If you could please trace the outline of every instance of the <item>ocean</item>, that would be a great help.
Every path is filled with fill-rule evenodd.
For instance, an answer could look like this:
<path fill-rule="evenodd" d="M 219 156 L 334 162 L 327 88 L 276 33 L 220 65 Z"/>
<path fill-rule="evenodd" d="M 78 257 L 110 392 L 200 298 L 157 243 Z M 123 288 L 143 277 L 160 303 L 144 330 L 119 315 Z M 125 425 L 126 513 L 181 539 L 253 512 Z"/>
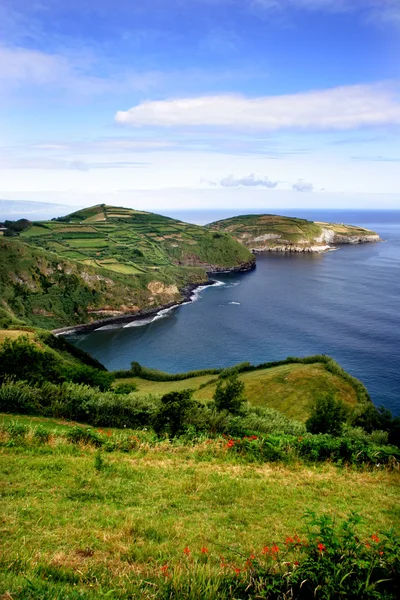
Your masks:
<path fill-rule="evenodd" d="M 252 272 L 237 274 L 217 274 L 215 285 L 198 290 L 192 302 L 162 313 L 142 323 L 69 336 L 70 341 L 97 358 L 110 370 L 128 368 L 132 360 L 143 365 L 170 372 L 176 372 L 213 367 L 223 367 L 247 360 L 254 364 L 294 356 L 329 354 L 345 369 L 366 385 L 375 404 L 382 405 L 400 415 L 400 211 L 335 211 L 329 210 L 281 211 L 281 214 L 316 220 L 362 225 L 378 232 L 384 243 L 342 246 L 336 251 L 321 255 L 268 253 L 257 255 L 257 268 Z M 173 217 L 200 224 L 234 215 L 230 211 L 172 211 L 164 213 Z"/>

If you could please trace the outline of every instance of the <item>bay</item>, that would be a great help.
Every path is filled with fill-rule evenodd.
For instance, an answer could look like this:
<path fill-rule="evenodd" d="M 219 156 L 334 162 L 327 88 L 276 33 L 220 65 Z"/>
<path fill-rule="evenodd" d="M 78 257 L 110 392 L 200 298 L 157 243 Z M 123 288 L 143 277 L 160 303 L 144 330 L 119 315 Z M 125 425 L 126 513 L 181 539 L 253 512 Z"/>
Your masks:
<path fill-rule="evenodd" d="M 198 291 L 193 302 L 163 313 L 138 325 L 98 330 L 90 333 L 69 335 L 70 341 L 97 358 L 110 370 L 128 368 L 132 360 L 170 373 L 211 367 L 224 367 L 243 361 L 258 363 L 294 356 L 328 354 L 366 385 L 376 405 L 382 404 L 396 414 L 400 412 L 400 211 L 295 211 L 281 211 L 281 213 L 311 219 L 362 225 L 377 231 L 385 241 L 381 243 L 339 247 L 337 251 L 321 255 L 268 253 L 257 255 L 257 268 L 252 272 L 241 274 L 217 274 L 217 284 Z M 207 211 L 192 213 L 180 211 L 165 213 L 191 222 L 204 223 L 236 214 L 228 211 Z"/>

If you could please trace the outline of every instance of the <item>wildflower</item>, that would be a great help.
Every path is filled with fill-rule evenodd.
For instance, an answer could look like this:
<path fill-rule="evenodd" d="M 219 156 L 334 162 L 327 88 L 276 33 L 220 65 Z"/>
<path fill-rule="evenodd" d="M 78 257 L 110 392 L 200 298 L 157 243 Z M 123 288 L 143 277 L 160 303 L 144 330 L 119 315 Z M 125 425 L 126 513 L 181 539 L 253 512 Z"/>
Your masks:
<path fill-rule="evenodd" d="M 317 547 L 318 547 L 319 552 L 322 553 L 326 550 L 326 547 L 321 543 L 319 543 Z"/>
<path fill-rule="evenodd" d="M 201 553 L 204 554 L 208 554 L 209 552 L 207 548 L 206 547 L 202 547 L 201 549 Z"/>
<path fill-rule="evenodd" d="M 294 543 L 294 539 L 292 537 L 288 536 L 289 537 L 286 537 L 285 543 L 288 545 L 292 543 Z"/>
<path fill-rule="evenodd" d="M 185 547 L 183 551 L 183 553 L 187 556 L 189 556 L 191 552 L 189 548 L 187 547 Z"/>
<path fill-rule="evenodd" d="M 371 535 L 372 542 L 373 541 L 377 543 L 379 542 L 379 537 L 375 534 Z"/>
<path fill-rule="evenodd" d="M 111 431 L 108 431 L 107 434 L 108 437 L 112 436 L 111 435 Z"/>
<path fill-rule="evenodd" d="M 367 549 L 370 549 L 371 547 L 371 545 L 367 542 L 366 541 L 365 545 Z"/>
<path fill-rule="evenodd" d="M 236 575 L 238 576 L 240 574 L 241 570 L 240 568 L 235 567 L 234 570 Z"/>
<path fill-rule="evenodd" d="M 261 554 L 265 554 L 264 555 L 269 553 L 269 548 L 270 547 L 266 546 L 262 549 Z"/>
<path fill-rule="evenodd" d="M 161 571 L 164 576 L 167 577 L 169 576 L 168 569 L 168 564 L 165 564 L 165 565 L 161 567 Z"/>
<path fill-rule="evenodd" d="M 293 565 L 295 566 L 299 566 L 299 562 L 298 561 L 294 561 Z"/>
<path fill-rule="evenodd" d="M 226 447 L 230 448 L 234 446 L 235 443 L 234 440 L 230 439 L 226 445 Z"/>
<path fill-rule="evenodd" d="M 380 551 L 379 554 L 380 555 L 382 556 L 384 553 L 383 551 Z"/>
<path fill-rule="evenodd" d="M 276 545 L 275 545 L 271 547 L 271 553 L 278 553 L 279 551 L 279 547 Z"/>
<path fill-rule="evenodd" d="M 249 558 L 250 560 L 254 560 L 255 559 L 255 555 L 253 554 L 251 554 Z"/>

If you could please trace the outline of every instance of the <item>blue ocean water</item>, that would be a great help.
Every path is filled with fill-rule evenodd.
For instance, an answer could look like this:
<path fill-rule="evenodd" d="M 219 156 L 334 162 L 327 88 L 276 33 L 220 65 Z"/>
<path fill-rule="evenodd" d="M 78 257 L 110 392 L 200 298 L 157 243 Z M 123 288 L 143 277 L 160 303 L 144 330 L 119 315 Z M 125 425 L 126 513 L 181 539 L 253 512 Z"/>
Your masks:
<path fill-rule="evenodd" d="M 281 211 L 281 213 L 312 219 L 363 225 L 377 231 L 386 242 L 340 247 L 337 251 L 319 255 L 295 254 L 257 254 L 257 269 L 243 274 L 218 274 L 216 285 L 200 290 L 195 301 L 161 314 L 146 324 L 102 330 L 70 337 L 71 341 L 97 358 L 109 369 L 127 368 L 133 360 L 149 367 L 175 372 L 211 367 L 223 367 L 243 361 L 258 363 L 293 356 L 303 356 L 322 353 L 330 355 L 352 374 L 363 381 L 377 406 L 382 404 L 399 415 L 400 408 L 400 211 L 295 211 Z M 193 222 L 209 222 L 233 213 L 177 213 L 168 214 Z"/>

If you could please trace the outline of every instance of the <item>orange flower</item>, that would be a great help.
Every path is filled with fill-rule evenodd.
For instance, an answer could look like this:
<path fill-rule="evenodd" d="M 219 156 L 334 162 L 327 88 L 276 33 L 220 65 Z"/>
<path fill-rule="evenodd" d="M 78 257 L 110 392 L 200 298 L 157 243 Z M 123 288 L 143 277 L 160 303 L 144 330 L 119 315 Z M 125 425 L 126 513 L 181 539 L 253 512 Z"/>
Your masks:
<path fill-rule="evenodd" d="M 183 553 L 187 556 L 189 556 L 191 552 L 189 548 L 187 547 L 185 547 L 183 551 Z"/>
<path fill-rule="evenodd" d="M 262 549 L 261 554 L 265 554 L 264 555 L 269 553 L 269 548 L 270 547 L 266 546 Z"/>
<path fill-rule="evenodd" d="M 271 547 L 271 553 L 278 553 L 279 551 L 279 547 L 276 545 L 275 545 Z"/>
<path fill-rule="evenodd" d="M 379 542 L 379 537 L 375 534 L 371 535 L 372 542 L 373 541 L 377 543 Z"/>
<path fill-rule="evenodd" d="M 161 571 L 164 576 L 167 577 L 169 576 L 168 569 L 168 564 L 165 564 L 165 565 L 161 567 Z"/>
<path fill-rule="evenodd" d="M 288 536 L 286 539 L 285 543 L 288 545 L 289 544 L 294 543 L 294 539 L 293 538 Z"/>
<path fill-rule="evenodd" d="M 241 571 L 241 569 L 236 567 L 235 568 L 234 570 L 236 575 L 239 575 Z"/>
<path fill-rule="evenodd" d="M 380 551 L 379 554 L 380 555 L 382 556 L 384 553 L 383 551 Z"/>
<path fill-rule="evenodd" d="M 318 549 L 320 553 L 324 552 L 326 549 L 326 547 L 321 543 L 318 544 Z"/>
<path fill-rule="evenodd" d="M 202 547 L 201 549 L 201 553 L 204 554 L 208 554 L 209 552 L 207 548 L 206 547 Z"/>
<path fill-rule="evenodd" d="M 367 541 L 365 545 L 367 549 L 371 548 L 371 546 Z"/>

